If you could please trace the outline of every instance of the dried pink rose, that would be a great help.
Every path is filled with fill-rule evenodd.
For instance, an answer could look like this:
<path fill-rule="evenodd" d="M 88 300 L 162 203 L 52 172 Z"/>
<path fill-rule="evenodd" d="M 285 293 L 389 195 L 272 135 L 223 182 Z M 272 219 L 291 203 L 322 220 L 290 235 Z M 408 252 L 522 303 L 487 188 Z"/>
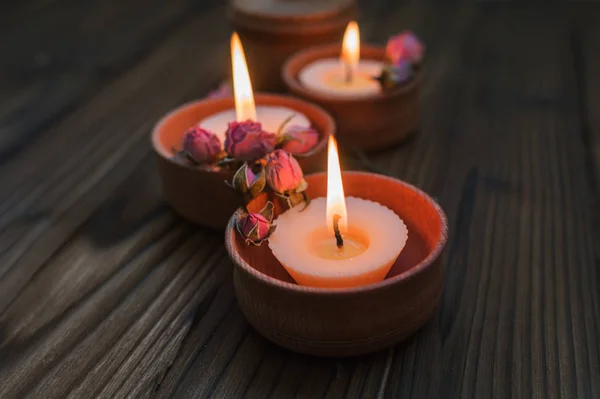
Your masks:
<path fill-rule="evenodd" d="M 248 244 L 261 245 L 262 242 L 270 236 L 276 227 L 271 225 L 274 215 L 274 204 L 269 201 L 259 213 L 249 213 L 249 214 L 242 212 L 238 214 L 238 218 L 236 226 L 239 232 L 245 239 Z"/>
<path fill-rule="evenodd" d="M 266 180 L 268 185 L 277 193 L 285 193 L 296 189 L 304 182 L 302 169 L 294 157 L 284 150 L 278 149 L 267 156 L 266 173 Z"/>
<path fill-rule="evenodd" d="M 261 174 L 260 173 L 254 173 L 251 168 L 247 167 L 246 166 L 245 174 L 246 184 L 250 187 L 254 184 L 258 182 L 260 179 Z"/>
<path fill-rule="evenodd" d="M 294 125 L 287 129 L 284 138 L 284 143 L 282 147 L 284 150 L 292 154 L 303 154 L 308 152 L 315 147 L 319 139 L 319 135 L 317 131 L 309 127 L 305 127 Z"/>
<path fill-rule="evenodd" d="M 241 233 L 247 238 L 251 239 L 254 241 L 265 239 L 267 237 L 270 227 L 270 223 L 264 216 L 255 213 L 251 213 L 242 219 L 240 226 Z"/>
<path fill-rule="evenodd" d="M 213 133 L 198 126 L 194 126 L 185 132 L 183 142 L 183 149 L 186 154 L 195 161 L 201 164 L 207 164 L 215 161 L 221 150 L 221 144 L 219 138 Z"/>
<path fill-rule="evenodd" d="M 424 47 L 415 35 L 411 32 L 406 31 L 391 37 L 389 39 L 386 46 L 386 55 L 390 62 L 395 65 L 400 63 L 402 61 L 407 61 L 413 64 L 419 64 L 423 57 L 424 51 Z"/>
<path fill-rule="evenodd" d="M 277 141 L 276 134 L 263 131 L 260 123 L 249 120 L 242 122 L 230 122 L 226 133 L 225 146 L 225 150 L 233 157 L 239 160 L 246 161 L 252 161 L 260 158 L 273 151 Z"/>
<path fill-rule="evenodd" d="M 265 188 L 266 182 L 264 170 L 261 165 L 259 170 L 255 173 L 252 166 L 250 166 L 246 163 L 244 163 L 235 174 L 231 185 L 240 192 L 244 194 L 249 193 L 252 198 L 256 197 Z"/>

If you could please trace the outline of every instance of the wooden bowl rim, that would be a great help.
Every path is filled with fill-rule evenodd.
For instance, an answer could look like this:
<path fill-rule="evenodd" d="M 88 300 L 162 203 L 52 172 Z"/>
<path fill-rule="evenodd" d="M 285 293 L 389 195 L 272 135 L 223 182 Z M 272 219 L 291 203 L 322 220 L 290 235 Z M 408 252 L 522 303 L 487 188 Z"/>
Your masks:
<path fill-rule="evenodd" d="M 174 165 L 197 172 L 204 173 L 218 173 L 224 176 L 232 175 L 232 172 L 226 171 L 204 171 L 185 164 L 180 163 L 174 160 L 169 149 L 164 148 L 160 143 L 159 139 L 163 125 L 183 111 L 192 108 L 213 106 L 217 107 L 217 112 L 221 111 L 234 104 L 234 96 L 227 96 L 229 97 L 214 98 L 195 100 L 185 103 L 173 109 L 161 117 L 154 126 L 151 135 L 151 141 L 154 152 L 166 160 Z M 325 120 L 325 131 L 319 132 L 322 136 L 318 144 L 310 151 L 304 154 L 298 155 L 294 155 L 295 158 L 306 158 L 325 150 L 327 145 L 329 135 L 334 135 L 336 132 L 336 125 L 334 120 L 330 114 L 321 107 L 311 102 L 288 95 L 284 95 L 258 92 L 254 94 L 255 101 L 258 106 L 267 103 L 266 105 L 275 105 L 278 99 L 288 105 L 295 104 L 302 104 L 310 109 L 311 113 L 318 114 Z M 304 115 L 314 124 L 314 118 L 309 115 Z"/>
<path fill-rule="evenodd" d="M 307 20 L 313 20 L 320 21 L 335 17 L 342 15 L 346 12 L 354 10 L 356 6 L 353 0 L 338 0 L 340 4 L 337 4 L 333 7 L 315 12 L 295 14 L 287 13 L 268 13 L 261 10 L 251 10 L 238 7 L 235 1 L 231 1 L 228 10 L 229 12 L 238 14 L 245 17 L 250 17 L 260 21 L 261 22 L 276 22 L 280 21 L 291 22 L 301 22 Z"/>
<path fill-rule="evenodd" d="M 414 91 L 421 83 L 421 72 L 417 71 L 414 78 L 407 84 L 390 91 L 382 92 L 376 95 L 360 97 L 339 97 L 309 90 L 300 83 L 296 74 L 291 71 L 293 65 L 302 62 L 299 69 L 303 68 L 307 63 L 312 61 L 314 55 L 332 56 L 335 57 L 339 56 L 341 44 L 326 44 L 324 45 L 314 46 L 300 51 L 289 57 L 284 63 L 282 67 L 282 79 L 289 90 L 306 98 L 320 102 L 340 104 L 358 104 L 368 102 L 372 102 L 391 101 L 403 96 L 408 93 Z M 383 61 L 385 54 L 385 49 L 380 46 L 366 45 L 361 45 L 361 59 L 367 59 L 379 61 Z"/>
<path fill-rule="evenodd" d="M 413 185 L 401 180 L 384 175 L 360 171 L 343 171 L 342 175 L 359 175 L 389 180 L 397 184 L 402 185 L 423 197 L 435 210 L 440 220 L 440 238 L 435 247 L 426 258 L 408 270 L 390 278 L 385 279 L 379 282 L 363 286 L 348 288 L 327 288 L 302 286 L 277 279 L 261 272 L 249 265 L 238 253 L 235 247 L 233 235 L 238 234 L 235 225 L 236 219 L 239 209 L 233 214 L 228 223 L 225 232 L 225 242 L 226 248 L 234 263 L 252 276 L 270 285 L 301 293 L 335 295 L 342 295 L 368 292 L 377 290 L 406 281 L 430 268 L 441 253 L 446 244 L 448 236 L 448 224 L 446 215 L 438 203 L 423 191 Z M 311 176 L 326 175 L 326 172 L 312 173 Z"/>

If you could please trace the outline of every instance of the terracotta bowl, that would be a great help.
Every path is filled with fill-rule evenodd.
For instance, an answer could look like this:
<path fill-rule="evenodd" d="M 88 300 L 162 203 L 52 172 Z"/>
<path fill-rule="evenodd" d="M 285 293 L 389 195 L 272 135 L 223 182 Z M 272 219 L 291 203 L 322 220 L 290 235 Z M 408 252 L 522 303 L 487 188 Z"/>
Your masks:
<path fill-rule="evenodd" d="M 417 331 L 432 315 L 441 296 L 443 285 L 443 271 L 440 256 L 447 239 L 447 223 L 445 213 L 430 197 L 415 187 L 396 179 L 363 172 L 343 172 L 343 181 L 346 194 L 379 202 L 396 212 L 407 225 L 409 233 L 406 245 L 384 280 L 378 283 L 355 288 L 314 288 L 297 285 L 273 255 L 265 242 L 260 247 L 248 246 L 235 228 L 235 214 L 230 221 L 225 234 L 227 250 L 234 264 L 234 285 L 240 308 L 252 326 L 268 339 L 291 350 L 314 355 L 337 357 L 363 354 L 396 344 Z M 309 185 L 308 194 L 313 198 L 326 195 L 326 173 L 320 173 L 305 177 Z M 250 205 L 250 211 L 258 211 L 267 200 L 266 195 L 256 199 Z"/>
<path fill-rule="evenodd" d="M 281 78 L 281 67 L 288 57 L 300 50 L 313 46 L 337 42 L 341 42 L 347 24 L 357 16 L 357 8 L 355 2 L 351 0 L 304 0 L 300 1 L 278 0 L 257 1 L 247 0 L 230 0 L 229 19 L 234 29 L 239 35 L 243 44 L 249 68 L 252 73 L 252 83 L 255 90 L 283 92 L 286 88 Z"/>
<path fill-rule="evenodd" d="M 298 96 L 318 104 L 330 112 L 336 121 L 339 141 L 364 150 L 372 150 L 383 149 L 403 141 L 410 137 L 418 129 L 420 114 L 419 94 L 420 80 L 420 74 L 407 84 L 394 90 L 383 92 L 375 96 L 351 99 L 341 98 L 311 91 L 302 85 L 298 78 L 300 71 L 309 64 L 319 59 L 339 57 L 340 44 L 309 48 L 294 55 L 284 64 L 282 71 L 282 77 L 289 91 Z M 361 59 L 384 60 L 385 52 L 384 48 L 370 46 L 362 46 L 361 51 Z"/>
<path fill-rule="evenodd" d="M 220 98 L 196 101 L 181 106 L 163 117 L 156 125 L 152 133 L 152 144 L 158 160 L 158 168 L 165 198 L 174 210 L 185 218 L 199 225 L 224 230 L 231 215 L 241 204 L 241 197 L 223 182 L 232 180 L 233 172 L 208 172 L 173 161 L 173 148 L 177 151 L 181 150 L 183 134 L 187 129 L 206 117 L 221 111 L 234 108 L 234 98 Z M 305 172 L 324 170 L 326 165 L 326 148 L 328 135 L 335 134 L 335 125 L 332 118 L 321 108 L 305 101 L 285 96 L 266 94 L 257 94 L 254 101 L 259 105 L 278 105 L 285 106 L 303 113 L 311 122 L 313 126 L 321 135 L 319 143 L 312 151 L 304 155 L 296 157 Z"/>

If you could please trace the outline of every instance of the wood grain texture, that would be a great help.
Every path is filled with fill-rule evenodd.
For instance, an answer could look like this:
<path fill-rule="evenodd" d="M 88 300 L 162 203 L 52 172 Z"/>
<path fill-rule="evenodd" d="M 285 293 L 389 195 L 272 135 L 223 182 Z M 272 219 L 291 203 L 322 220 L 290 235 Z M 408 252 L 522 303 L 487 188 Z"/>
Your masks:
<path fill-rule="evenodd" d="M 101 1 L 91 0 L 84 3 L 65 1 L 39 1 L 19 2 L 0 13 L 3 29 L 2 34 L 7 40 L 0 41 L 0 50 L 4 56 L 0 62 L 0 83 L 3 89 L 0 111 L 0 127 L 3 133 L 0 143 L 0 165 L 5 163 L 46 132 L 48 126 L 79 106 L 82 100 L 96 93 L 105 84 L 153 49 L 165 33 L 172 31 L 177 25 L 187 22 L 189 17 L 201 6 L 200 2 L 178 0 L 166 3 L 155 1 L 149 3 L 137 0 L 121 1 Z M 206 0 L 202 2 L 203 12 L 214 6 L 215 0 Z"/>
<path fill-rule="evenodd" d="M 408 27 L 425 40 L 428 50 L 423 78 L 421 132 L 407 144 L 368 155 L 373 165 L 389 174 L 407 180 L 439 199 L 449 218 L 450 238 L 444 259 L 445 287 L 441 303 L 431 322 L 405 343 L 381 352 L 339 361 L 294 354 L 269 343 L 247 325 L 233 295 L 231 264 L 222 246 L 223 234 L 196 228 L 174 215 L 163 203 L 149 141 L 150 126 L 167 110 L 203 94 L 220 80 L 227 69 L 228 28 L 224 2 L 56 1 L 34 0 L 0 4 L 0 48 L 5 56 L 0 61 L 0 333 L 0 398 L 242 397 L 455 398 L 462 397 L 600 398 L 600 278 L 598 268 L 599 85 L 600 5 L 596 3 L 477 2 L 361 1 L 363 37 L 381 45 L 388 35 Z"/>

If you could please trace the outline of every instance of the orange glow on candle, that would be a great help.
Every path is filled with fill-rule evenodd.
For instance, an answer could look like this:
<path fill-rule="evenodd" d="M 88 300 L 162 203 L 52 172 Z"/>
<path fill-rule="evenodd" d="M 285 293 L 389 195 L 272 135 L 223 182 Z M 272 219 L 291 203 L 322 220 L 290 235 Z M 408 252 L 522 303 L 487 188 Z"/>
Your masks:
<path fill-rule="evenodd" d="M 241 42 L 237 33 L 233 33 L 230 44 L 231 52 L 233 75 L 233 83 L 235 103 L 236 117 L 237 121 L 244 121 L 249 119 L 255 121 L 257 120 L 256 111 L 252 87 L 243 48 Z"/>
<path fill-rule="evenodd" d="M 326 215 L 328 231 L 333 234 L 333 219 L 336 214 L 340 216 L 339 225 L 341 234 L 347 233 L 348 227 L 346 204 L 341 175 L 337 144 L 332 134 L 329 138 L 328 147 L 327 191 Z"/>
<path fill-rule="evenodd" d="M 360 37 L 358 25 L 355 21 L 351 21 L 347 26 L 344 36 L 342 46 L 341 61 L 349 68 L 351 73 L 355 75 L 360 56 Z"/>

